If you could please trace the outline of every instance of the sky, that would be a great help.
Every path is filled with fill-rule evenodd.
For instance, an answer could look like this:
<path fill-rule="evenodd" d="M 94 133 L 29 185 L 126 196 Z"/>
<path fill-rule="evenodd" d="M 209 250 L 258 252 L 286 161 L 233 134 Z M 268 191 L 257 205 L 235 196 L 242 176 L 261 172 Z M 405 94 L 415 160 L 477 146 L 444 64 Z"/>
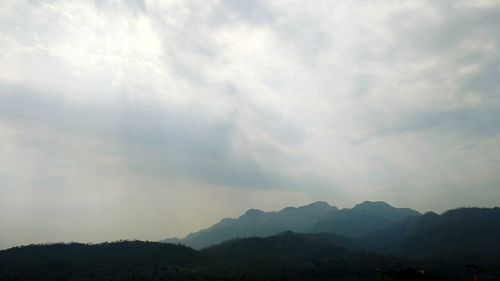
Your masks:
<path fill-rule="evenodd" d="M 298 206 L 320 200 L 344 208 L 366 200 L 382 200 L 399 207 L 438 212 L 463 206 L 494 207 L 500 203 L 500 1 L 491 0 L 408 0 L 270 1 L 266 0 L 74 1 L 2 0 L 0 6 L 0 248 L 31 243 L 67 241 L 95 242 L 134 239 L 156 240 L 184 235 L 208 226 L 225 217 L 237 217 L 247 209 L 278 210 L 287 206 Z"/>

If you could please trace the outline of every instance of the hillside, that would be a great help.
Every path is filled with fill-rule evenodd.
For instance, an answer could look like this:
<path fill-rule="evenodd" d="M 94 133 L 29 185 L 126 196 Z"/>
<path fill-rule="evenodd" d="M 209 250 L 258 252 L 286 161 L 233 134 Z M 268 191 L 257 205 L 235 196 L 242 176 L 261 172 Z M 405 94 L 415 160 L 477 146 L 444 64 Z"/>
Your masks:
<path fill-rule="evenodd" d="M 432 213 L 427 213 L 422 216 L 410 218 L 383 229 L 366 235 L 360 239 L 361 243 L 368 248 L 383 253 L 395 254 L 409 257 L 425 259 L 429 258 L 446 260 L 461 263 L 485 264 L 496 266 L 500 265 L 500 208 L 487 209 L 475 208 L 460 208 L 462 209 L 451 210 L 439 215 Z"/>
<path fill-rule="evenodd" d="M 74 280 L 88 281 L 93 280 L 114 280 L 110 278 L 118 278 L 118 280 L 139 280 L 143 277 L 150 276 L 156 276 L 164 278 L 175 278 L 175 280 L 190 280 L 194 266 L 202 261 L 201 256 L 194 250 L 184 246 L 153 242 L 131 241 L 117 242 L 92 245 L 76 243 L 65 244 L 33 245 L 13 248 L 6 250 L 0 251 L 0 280 L 45 280 L 49 281 Z M 162 280 L 161 279 L 146 279 L 148 280 Z"/>

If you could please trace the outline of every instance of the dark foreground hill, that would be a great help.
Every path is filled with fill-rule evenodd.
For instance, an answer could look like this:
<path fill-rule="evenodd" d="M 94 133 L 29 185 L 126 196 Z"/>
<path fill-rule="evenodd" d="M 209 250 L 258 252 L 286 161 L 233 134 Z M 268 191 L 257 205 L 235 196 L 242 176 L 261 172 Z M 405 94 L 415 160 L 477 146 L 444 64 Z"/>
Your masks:
<path fill-rule="evenodd" d="M 45 280 L 49 281 L 78 280 L 246 280 L 378 280 L 382 272 L 398 276 L 399 272 L 408 272 L 418 280 L 464 280 L 471 275 L 466 268 L 440 262 L 417 261 L 372 253 L 361 250 L 351 239 L 333 234 L 298 234 L 287 232 L 272 237 L 236 239 L 198 251 L 183 246 L 151 242 L 119 242 L 94 245 L 76 244 L 61 244 L 19 247 L 0 251 L 0 280 L 10 281 L 19 280 Z M 410 266 L 415 269 L 400 270 L 401 266 Z M 416 271 L 426 268 L 425 274 Z"/>
<path fill-rule="evenodd" d="M 190 248 L 183 246 L 153 242 L 131 241 L 116 242 L 92 245 L 76 243 L 66 244 L 34 245 L 12 248 L 0 252 L 0 280 L 4 281 L 41 280 L 52 280 L 56 281 L 71 280 L 144 280 L 162 280 L 170 278 L 176 278 L 173 280 L 188 280 L 193 274 L 192 270 L 196 264 L 204 264 L 198 252 Z"/>
<path fill-rule="evenodd" d="M 418 261 L 390 256 L 385 256 L 362 250 L 352 239 L 334 234 L 301 234 L 287 232 L 262 239 L 257 237 L 231 240 L 202 250 L 200 251 L 210 257 L 219 266 L 213 267 L 221 273 L 231 268 L 230 277 L 239 280 L 245 279 L 254 280 L 378 280 L 380 276 L 375 269 L 397 270 L 401 267 L 408 266 L 420 269 L 428 269 L 430 273 L 419 276 L 422 280 L 446 280 L 445 277 L 458 278 L 467 276 L 467 271 L 447 263 L 438 263 L 423 261 Z"/>

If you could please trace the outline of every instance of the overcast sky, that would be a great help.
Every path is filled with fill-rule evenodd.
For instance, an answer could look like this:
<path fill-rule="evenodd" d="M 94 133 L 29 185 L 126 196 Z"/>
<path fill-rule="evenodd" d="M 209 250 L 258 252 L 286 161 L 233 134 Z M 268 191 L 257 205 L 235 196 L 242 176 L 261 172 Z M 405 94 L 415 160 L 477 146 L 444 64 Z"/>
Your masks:
<path fill-rule="evenodd" d="M 394 0 L 296 1 L 240 0 L 208 1 L 43 1 L 1 0 L 0 9 L 0 248 L 35 242 L 62 241 L 99 241 L 136 238 L 153 240 L 184 235 L 217 222 L 222 217 L 236 217 L 249 208 L 272 210 L 323 200 L 340 207 L 348 207 L 365 200 L 383 200 L 393 205 L 438 212 L 461 206 L 499 206 L 500 195 L 500 2 L 483 0 L 398 1 Z"/>

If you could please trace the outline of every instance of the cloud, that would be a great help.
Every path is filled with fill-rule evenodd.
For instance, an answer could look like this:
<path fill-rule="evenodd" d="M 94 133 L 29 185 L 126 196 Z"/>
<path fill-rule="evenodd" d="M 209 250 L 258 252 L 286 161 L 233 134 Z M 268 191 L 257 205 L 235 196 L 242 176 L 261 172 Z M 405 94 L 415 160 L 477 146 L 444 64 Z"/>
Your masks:
<path fill-rule="evenodd" d="M 500 158 L 498 74 L 500 61 L 498 24 L 500 5 L 494 1 L 406 1 L 317 1 L 313 3 L 272 1 L 3 1 L 0 5 L 0 171 L 0 221 L 11 244 L 71 237 L 83 229 L 70 221 L 86 221 L 85 227 L 100 231 L 78 235 L 93 240 L 121 238 L 120 232 L 134 236 L 163 238 L 158 232 L 175 235 L 205 226 L 223 214 L 236 215 L 248 208 L 275 208 L 317 200 L 326 200 L 343 207 L 365 200 L 384 200 L 397 205 L 439 211 L 465 204 L 491 206 L 498 193 Z M 126 225 L 140 221 L 149 215 L 155 220 L 142 223 L 145 232 L 129 230 Z M 12 233 L 31 230 L 41 236 L 27 236 L 17 242 Z M 67 211 L 69 216 L 57 215 L 67 228 L 47 217 Z M 106 227 L 113 219 L 120 220 L 120 211 L 127 214 L 125 221 Z M 173 225 L 155 226 L 164 214 Z M 216 206 L 217 214 L 210 214 L 198 205 Z M 97 211 L 106 213 L 106 220 L 93 221 Z M 188 216 L 190 223 L 183 222 L 175 212 Z M 54 232 L 42 225 L 58 225 Z M 161 197 L 169 207 L 161 207 Z"/>
<path fill-rule="evenodd" d="M 244 151 L 238 151 L 235 143 L 237 137 L 235 120 L 231 119 L 222 120 L 215 118 L 201 109 L 194 111 L 192 107 L 160 105 L 151 100 L 132 101 L 128 100 L 116 101 L 112 103 L 98 102 L 73 102 L 67 99 L 25 89 L 4 86 L 2 90 L 3 94 L 0 98 L 0 117 L 11 127 L 35 134 L 37 130 L 43 130 L 67 138 L 89 138 L 103 140 L 114 145 L 122 158 L 129 163 L 131 171 L 138 171 L 146 175 L 168 179 L 179 178 L 187 178 L 202 182 L 238 187 L 267 188 L 292 188 L 298 185 L 273 167 L 267 167 L 253 159 Z M 278 137 L 288 140 L 288 133 L 278 133 Z M 270 151 L 276 157 L 283 157 L 276 152 Z M 47 148 L 41 146 L 35 148 L 42 151 Z"/>

